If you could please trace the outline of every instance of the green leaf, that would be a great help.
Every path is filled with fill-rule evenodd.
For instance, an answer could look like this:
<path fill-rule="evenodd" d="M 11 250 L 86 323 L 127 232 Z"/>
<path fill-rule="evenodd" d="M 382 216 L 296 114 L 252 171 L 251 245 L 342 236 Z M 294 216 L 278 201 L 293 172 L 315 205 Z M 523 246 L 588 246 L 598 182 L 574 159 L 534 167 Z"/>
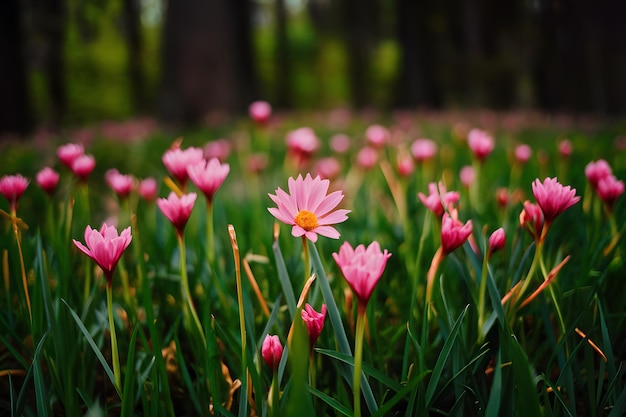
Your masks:
<path fill-rule="evenodd" d="M 297 305 L 292 285 L 285 264 L 280 247 L 277 240 L 274 240 L 272 247 L 275 257 L 278 276 L 283 292 L 285 296 L 291 319 L 293 320 L 296 312 Z"/>
<path fill-rule="evenodd" d="M 131 417 L 134 415 L 135 397 L 134 392 L 136 375 L 135 370 L 135 353 L 137 333 L 140 327 L 135 324 L 129 345 L 129 349 L 126 360 L 126 366 L 123 390 L 124 394 L 122 404 L 121 417 Z"/>
<path fill-rule="evenodd" d="M 420 374 L 413 378 L 401 389 L 397 391 L 395 395 L 388 400 L 383 403 L 380 408 L 372 417 L 381 417 L 386 415 L 393 407 L 410 393 L 416 393 L 416 387 L 431 371 L 427 371 Z"/>
<path fill-rule="evenodd" d="M 323 401 L 335 410 L 338 413 L 350 417 L 352 416 L 352 410 L 348 408 L 335 399 L 324 393 L 310 386 L 306 386 L 309 392 Z"/>
<path fill-rule="evenodd" d="M 41 365 L 40 355 L 48 334 L 46 331 L 41 338 L 36 348 L 33 358 L 33 376 L 34 380 L 37 409 L 38 416 L 48 416 L 52 415 L 52 411 L 50 407 L 50 403 L 48 396 L 45 378 Z"/>

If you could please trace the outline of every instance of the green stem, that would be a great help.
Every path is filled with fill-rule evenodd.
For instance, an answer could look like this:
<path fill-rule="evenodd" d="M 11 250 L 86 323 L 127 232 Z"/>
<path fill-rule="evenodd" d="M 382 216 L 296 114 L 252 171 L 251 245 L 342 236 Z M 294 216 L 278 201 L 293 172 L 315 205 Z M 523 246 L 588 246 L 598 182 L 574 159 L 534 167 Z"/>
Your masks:
<path fill-rule="evenodd" d="M 482 340 L 482 331 L 486 318 L 484 313 L 485 307 L 486 289 L 487 275 L 489 266 L 488 261 L 488 254 L 484 258 L 483 263 L 480 284 L 479 290 L 478 313 L 478 334 L 479 340 Z"/>
<path fill-rule="evenodd" d="M 187 305 L 187 314 L 185 314 L 188 322 L 188 314 L 191 313 L 197 331 L 203 343 L 204 347 L 206 347 L 206 339 L 204 335 L 203 329 L 196 311 L 191 295 L 188 279 L 186 265 L 186 250 L 183 235 L 178 233 L 178 239 L 180 254 L 181 285 L 182 289 L 183 297 Z"/>
<path fill-rule="evenodd" d="M 360 385 L 362 370 L 362 355 L 365 326 L 365 306 L 359 305 L 357 318 L 355 338 L 354 370 L 353 387 L 354 409 L 354 417 L 361 417 Z"/>
<path fill-rule="evenodd" d="M 278 382 L 279 378 L 278 377 L 278 369 L 274 369 L 272 381 L 270 391 L 271 391 L 270 396 L 270 401 L 271 416 L 276 417 L 280 417 L 280 409 L 279 405 L 280 401 L 280 388 Z"/>
<path fill-rule="evenodd" d="M 107 280 L 106 289 L 107 303 L 108 313 L 108 317 L 110 328 L 110 334 L 112 354 L 113 369 L 115 381 L 116 388 L 118 392 L 122 392 L 121 375 L 118 350 L 116 333 L 115 328 L 115 324 L 113 316 L 112 286 L 110 283 L 111 280 Z"/>
<path fill-rule="evenodd" d="M 18 248 L 19 255 L 23 287 L 28 310 L 31 324 L 32 324 L 32 314 L 30 298 L 28 288 L 28 281 L 26 275 L 25 266 L 22 248 L 21 243 L 21 237 L 19 228 L 17 224 L 16 215 L 15 211 L 12 209 L 12 215 L 14 219 L 13 224 L 13 228 Z"/>
<path fill-rule="evenodd" d="M 243 383 L 247 385 L 247 373 L 248 375 L 247 366 L 246 343 L 246 333 L 244 309 L 242 287 L 240 260 L 240 255 L 238 245 L 236 241 L 234 228 L 229 227 L 229 232 L 231 236 L 231 240 L 233 247 L 233 252 L 235 267 L 237 290 L 241 339 L 241 349 L 242 375 Z"/>
<path fill-rule="evenodd" d="M 207 245 L 207 258 L 211 266 L 215 259 L 215 253 L 214 230 L 214 221 L 213 223 L 214 211 L 212 202 L 207 198 L 207 214 L 206 223 Z"/>
<path fill-rule="evenodd" d="M 303 234 L 302 239 L 303 246 L 304 262 L 305 266 L 304 267 L 304 283 L 306 283 L 310 275 L 310 258 L 308 248 L 307 239 Z"/>
<path fill-rule="evenodd" d="M 537 241 L 535 249 L 535 253 L 531 265 L 527 274 L 524 280 L 521 285 L 522 285 L 521 289 L 515 297 L 514 302 L 515 307 L 512 311 L 516 311 L 522 301 L 522 297 L 527 290 L 530 284 L 532 276 L 533 276 L 538 264 L 540 259 L 543 246 L 543 241 Z"/>

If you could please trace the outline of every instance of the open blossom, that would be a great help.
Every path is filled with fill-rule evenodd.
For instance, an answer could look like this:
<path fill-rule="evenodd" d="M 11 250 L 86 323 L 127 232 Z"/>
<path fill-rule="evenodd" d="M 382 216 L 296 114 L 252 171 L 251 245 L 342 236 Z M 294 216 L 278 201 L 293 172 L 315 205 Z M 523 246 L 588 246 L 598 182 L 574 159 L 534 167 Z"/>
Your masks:
<path fill-rule="evenodd" d="M 83 145 L 72 143 L 67 143 L 69 144 L 62 145 L 57 148 L 57 155 L 61 163 L 71 169 L 74 162 L 78 157 L 84 155 L 84 149 Z"/>
<path fill-rule="evenodd" d="M 383 126 L 375 124 L 370 126 L 366 129 L 365 138 L 368 144 L 374 147 L 378 148 L 383 146 L 388 141 L 389 137 L 389 133 L 388 129 Z"/>
<path fill-rule="evenodd" d="M 624 192 L 625 186 L 623 181 L 619 180 L 613 175 L 609 175 L 598 180 L 596 191 L 599 197 L 608 209 L 612 210 L 617 200 Z"/>
<path fill-rule="evenodd" d="M 24 193 L 29 184 L 29 180 L 21 175 L 17 174 L 15 175 L 7 175 L 0 178 L 0 193 L 8 200 L 10 205 L 11 211 L 17 211 L 17 204 L 19 200 Z"/>
<path fill-rule="evenodd" d="M 592 161 L 587 164 L 585 168 L 585 174 L 588 181 L 594 190 L 596 190 L 598 186 L 598 182 L 603 178 L 612 175 L 612 170 L 610 166 L 606 160 L 602 159 L 596 161 Z"/>
<path fill-rule="evenodd" d="M 270 104 L 266 101 L 258 100 L 250 104 L 249 109 L 249 114 L 251 118 L 254 122 L 258 124 L 262 124 L 266 123 L 269 119 L 272 112 L 272 108 Z"/>
<path fill-rule="evenodd" d="M 158 192 L 158 188 L 156 179 L 152 178 L 151 176 L 140 181 L 138 188 L 138 192 L 141 197 L 146 201 L 151 202 L 157 199 Z"/>
<path fill-rule="evenodd" d="M 178 181 L 180 185 L 184 187 L 187 183 L 188 175 L 187 168 L 198 162 L 202 161 L 204 157 L 202 149 L 195 147 L 191 147 L 183 150 L 176 146 L 175 148 L 167 150 L 162 157 L 162 161 L 169 173 Z"/>
<path fill-rule="evenodd" d="M 447 255 L 462 245 L 468 239 L 472 232 L 472 221 L 468 220 L 464 225 L 463 223 L 446 212 L 443 216 L 442 221 L 441 236 L 443 253 Z"/>
<path fill-rule="evenodd" d="M 290 177 L 288 181 L 289 195 L 279 187 L 275 195 L 269 194 L 273 202 L 277 204 L 277 208 L 267 208 L 272 215 L 285 224 L 292 225 L 292 236 L 297 237 L 304 236 L 313 242 L 317 242 L 318 234 L 331 238 L 337 239 L 341 234 L 331 225 L 345 221 L 350 210 L 340 209 L 334 210 L 345 195 L 339 190 L 326 195 L 330 184 L 329 180 L 318 177 L 313 178 L 308 173 L 304 179 L 299 175 L 295 180 Z"/>
<path fill-rule="evenodd" d="M 467 141 L 470 149 L 477 159 L 483 161 L 493 151 L 494 147 L 494 141 L 491 135 L 485 131 L 478 129 L 472 129 L 468 134 Z"/>
<path fill-rule="evenodd" d="M 47 194 L 52 195 L 57 188 L 60 176 L 58 172 L 54 171 L 51 167 L 45 167 L 38 172 L 36 176 L 36 182 Z"/>
<path fill-rule="evenodd" d="M 529 201 L 525 201 L 523 204 L 523 208 L 520 214 L 519 218 L 520 222 L 520 226 L 524 227 L 535 239 L 539 239 L 541 235 L 544 223 L 544 216 L 540 206 Z"/>
<path fill-rule="evenodd" d="M 178 234 L 182 236 L 184 229 L 188 221 L 194 206 L 197 196 L 196 192 L 183 195 L 180 198 L 175 192 L 170 192 L 168 198 L 159 198 L 157 201 L 157 205 L 166 218 L 172 223 L 177 230 Z"/>
<path fill-rule="evenodd" d="M 519 144 L 515 149 L 515 158 L 518 163 L 523 164 L 527 163 L 529 160 L 532 154 L 532 150 L 529 145 L 525 144 Z"/>
<path fill-rule="evenodd" d="M 71 170 L 76 177 L 83 181 L 86 181 L 88 177 L 94 169 L 96 164 L 95 159 L 92 155 L 83 154 L 77 157 L 73 162 L 71 166 Z"/>
<path fill-rule="evenodd" d="M 423 162 L 431 159 L 436 155 L 437 151 L 437 145 L 432 139 L 421 138 L 414 141 L 411 146 L 411 152 L 414 159 L 418 162 Z"/>
<path fill-rule="evenodd" d="M 265 338 L 262 345 L 261 353 L 264 360 L 268 366 L 275 372 L 278 368 L 283 352 L 283 348 L 277 335 L 271 335 L 267 334 Z"/>
<path fill-rule="evenodd" d="M 564 186 L 558 182 L 556 178 L 545 178 L 542 184 L 538 178 L 532 184 L 532 190 L 538 205 L 540 206 L 544 216 L 545 222 L 550 223 L 561 213 L 579 201 L 581 198 L 575 195 L 576 191 L 569 186 Z"/>
<path fill-rule="evenodd" d="M 459 193 L 455 191 L 446 192 L 446 187 L 440 182 L 438 185 L 433 182 L 428 184 L 429 191 L 429 195 L 427 196 L 419 191 L 418 196 L 423 204 L 438 217 L 443 216 L 445 209 L 450 208 L 459 201 Z"/>
<path fill-rule="evenodd" d="M 122 174 L 116 169 L 109 169 L 105 174 L 105 181 L 117 195 L 121 198 L 128 197 L 132 191 L 135 183 L 134 177 L 130 175 Z"/>
<path fill-rule="evenodd" d="M 367 248 L 362 243 L 353 249 L 349 242 L 344 242 L 338 253 L 333 253 L 332 255 L 347 282 L 352 289 L 358 300 L 358 305 L 360 310 L 364 310 L 369 300 L 376 285 L 380 279 L 385 268 L 387 261 L 391 255 L 387 250 L 381 251 L 380 245 L 377 241 L 373 241 Z"/>
<path fill-rule="evenodd" d="M 230 171 L 230 167 L 228 163 L 222 164 L 217 158 L 213 158 L 208 161 L 202 160 L 188 167 L 187 171 L 188 171 L 189 178 L 195 186 L 202 191 L 208 201 L 211 202 L 215 194 L 222 184 Z"/>
<path fill-rule="evenodd" d="M 327 311 L 326 304 L 322 305 L 320 312 L 315 311 L 311 305 L 307 303 L 303 309 L 301 314 L 302 318 L 305 323 L 307 327 L 309 338 L 310 346 L 311 350 L 314 346 L 323 328 L 326 315 Z"/>
<path fill-rule="evenodd" d="M 113 272 L 123 253 L 130 244 L 132 240 L 131 230 L 129 226 L 118 235 L 117 229 L 104 223 L 99 231 L 87 226 L 84 233 L 85 245 L 74 239 L 73 241 L 77 248 L 94 260 L 103 271 L 108 285 L 112 285 Z"/>

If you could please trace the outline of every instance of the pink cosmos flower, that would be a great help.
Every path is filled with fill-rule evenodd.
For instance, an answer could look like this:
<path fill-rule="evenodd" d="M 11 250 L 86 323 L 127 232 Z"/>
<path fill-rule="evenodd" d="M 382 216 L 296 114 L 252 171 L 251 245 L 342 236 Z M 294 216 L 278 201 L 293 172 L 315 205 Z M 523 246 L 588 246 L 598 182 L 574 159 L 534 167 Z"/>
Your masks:
<path fill-rule="evenodd" d="M 494 141 L 491 135 L 485 131 L 478 129 L 472 129 L 468 134 L 467 141 L 469 146 L 475 157 L 481 161 L 484 161 L 489 154 L 493 151 L 494 147 Z"/>
<path fill-rule="evenodd" d="M 209 160 L 215 158 L 222 162 L 226 161 L 230 155 L 232 149 L 230 141 L 226 139 L 218 139 L 207 143 L 204 148 L 204 153 L 205 159 Z"/>
<path fill-rule="evenodd" d="M 557 216 L 580 200 L 580 197 L 575 196 L 576 190 L 568 186 L 564 186 L 558 182 L 556 178 L 545 178 L 542 184 L 538 178 L 532 184 L 533 193 L 538 204 L 541 208 L 546 223 L 551 223 Z"/>
<path fill-rule="evenodd" d="M 441 235 L 442 243 L 442 248 L 444 255 L 447 255 L 462 245 L 468 239 L 472 232 L 472 221 L 468 220 L 464 225 L 463 223 L 446 212 L 443 216 L 442 221 Z"/>
<path fill-rule="evenodd" d="M 304 236 L 313 242 L 317 242 L 318 234 L 331 238 L 337 239 L 340 235 L 338 231 L 330 225 L 345 221 L 350 210 L 340 209 L 334 210 L 345 195 L 339 190 L 326 195 L 331 181 L 318 177 L 313 178 L 308 173 L 304 179 L 299 175 L 295 180 L 290 177 L 288 181 L 289 195 L 279 187 L 276 191 L 276 195 L 268 194 L 273 202 L 277 204 L 277 208 L 267 208 L 272 215 L 285 224 L 292 225 L 292 236 L 297 237 Z"/>
<path fill-rule="evenodd" d="M 29 184 L 29 180 L 20 174 L 14 175 L 6 175 L 0 178 L 0 193 L 9 201 L 11 213 L 17 211 L 17 203 L 24 193 Z"/>
<path fill-rule="evenodd" d="M 539 205 L 531 203 L 530 201 L 525 201 L 523 204 L 523 208 L 521 212 L 519 217 L 520 221 L 520 226 L 524 227 L 536 240 L 540 238 L 542 231 L 544 223 L 544 216 L 542 211 Z"/>
<path fill-rule="evenodd" d="M 375 124 L 367 127 L 365 134 L 365 138 L 368 144 L 376 148 L 379 148 L 385 145 L 389 138 L 389 133 L 388 129 L 380 125 Z"/>
<path fill-rule="evenodd" d="M 488 251 L 489 255 L 503 248 L 506 242 L 506 237 L 504 229 L 500 227 L 491 234 L 489 238 L 488 243 L 489 248 Z"/>
<path fill-rule="evenodd" d="M 342 154 L 346 152 L 350 149 L 350 137 L 345 134 L 334 134 L 330 139 L 330 147 L 333 151 L 337 153 Z"/>
<path fill-rule="evenodd" d="M 84 154 L 77 157 L 73 162 L 71 166 L 71 169 L 74 175 L 79 179 L 83 181 L 86 181 L 88 177 L 94 169 L 96 164 L 95 158 L 91 155 Z"/>
<path fill-rule="evenodd" d="M 564 139 L 560 141 L 558 145 L 558 149 L 559 153 L 562 158 L 568 158 L 571 156 L 572 152 L 572 146 L 571 142 L 567 139 Z"/>
<path fill-rule="evenodd" d="M 374 147 L 366 146 L 359 151 L 356 158 L 358 166 L 366 170 L 372 169 L 377 164 L 378 160 L 378 152 Z"/>
<path fill-rule="evenodd" d="M 185 227 L 188 221 L 194 206 L 197 196 L 196 192 L 183 195 L 180 198 L 175 192 L 170 192 L 168 198 L 161 198 L 157 199 L 157 205 L 166 218 L 173 224 L 176 229 L 179 236 L 182 236 Z"/>
<path fill-rule="evenodd" d="M 138 192 L 141 197 L 146 201 L 150 202 L 154 201 L 157 197 L 158 190 L 157 183 L 156 179 L 152 178 L 151 176 L 140 181 L 138 188 Z"/>
<path fill-rule="evenodd" d="M 433 182 L 428 184 L 429 191 L 429 195 L 427 196 L 419 191 L 418 196 L 423 204 L 438 217 L 442 217 L 446 208 L 450 209 L 459 201 L 459 193 L 455 191 L 447 192 L 445 187 L 441 181 L 438 185 Z"/>
<path fill-rule="evenodd" d="M 112 279 L 114 270 L 123 253 L 132 241 L 131 228 L 127 227 L 118 235 L 117 229 L 104 223 L 99 231 L 88 226 L 86 227 L 84 235 L 86 246 L 73 238 L 73 241 L 77 248 L 94 260 L 103 271 L 107 282 L 108 287 L 112 285 Z"/>
<path fill-rule="evenodd" d="M 319 160 L 315 163 L 314 170 L 315 174 L 323 179 L 332 179 L 337 177 L 341 172 L 341 166 L 339 162 L 336 158 L 332 157 L 327 157 Z"/>
<path fill-rule="evenodd" d="M 187 168 L 192 165 L 203 160 L 203 150 L 196 147 L 191 147 L 184 150 L 178 148 L 168 149 L 162 157 L 162 161 L 168 171 L 178 182 L 183 188 L 186 186 L 188 175 Z"/>
<path fill-rule="evenodd" d="M 84 149 L 83 145 L 72 143 L 68 143 L 57 148 L 57 155 L 61 163 L 71 169 L 74 162 L 78 157 L 84 154 Z"/>
<path fill-rule="evenodd" d="M 275 372 L 278 368 L 283 352 L 283 348 L 277 335 L 270 335 L 268 334 L 265 338 L 263 342 L 261 352 L 263 358 L 268 366 Z"/>
<path fill-rule="evenodd" d="M 585 168 L 585 174 L 588 181 L 594 190 L 596 190 L 598 186 L 598 182 L 603 178 L 612 175 L 612 170 L 610 166 L 606 160 L 602 159 L 596 161 L 592 161 L 587 164 Z"/>
<path fill-rule="evenodd" d="M 475 171 L 473 167 L 469 165 L 467 165 L 462 167 L 459 173 L 459 178 L 461 182 L 464 187 L 469 188 L 474 181 L 475 179 Z"/>
<path fill-rule="evenodd" d="M 272 112 L 272 108 L 270 104 L 265 101 L 260 100 L 254 102 L 250 104 L 249 109 L 249 114 L 251 118 L 255 123 L 260 124 L 264 124 L 268 121 L 270 117 Z"/>
<path fill-rule="evenodd" d="M 352 289 L 357 298 L 359 310 L 364 311 L 375 287 L 381 277 L 386 265 L 387 260 L 391 255 L 387 250 L 381 251 L 380 245 L 377 241 L 373 241 L 367 248 L 362 244 L 358 245 L 354 250 L 348 242 L 344 242 L 340 248 L 338 253 L 333 253 L 332 255 L 347 282 Z"/>
<path fill-rule="evenodd" d="M 320 312 L 315 311 L 311 305 L 307 303 L 302 311 L 302 318 L 305 323 L 306 324 L 309 336 L 310 347 L 312 350 L 323 328 L 326 315 L 327 309 L 325 304 L 322 305 Z"/>
<path fill-rule="evenodd" d="M 52 195 L 56 189 L 59 181 L 60 175 L 50 167 L 45 167 L 37 173 L 36 178 L 37 183 L 47 194 Z"/>
<path fill-rule="evenodd" d="M 228 163 L 222 164 L 217 158 L 213 158 L 208 161 L 202 160 L 188 167 L 187 170 L 189 178 L 204 194 L 208 202 L 212 202 L 215 194 L 224 181 L 230 171 L 230 167 Z"/>
<path fill-rule="evenodd" d="M 532 154 L 532 149 L 526 144 L 519 144 L 515 149 L 515 158 L 518 163 L 522 164 L 526 164 L 529 160 Z"/>
<path fill-rule="evenodd" d="M 437 145 L 434 141 L 430 139 L 421 138 L 416 140 L 415 140 L 411 146 L 411 152 L 414 159 L 418 162 L 423 162 L 431 159 L 436 155 L 437 151 Z"/>
<path fill-rule="evenodd" d="M 109 169 L 105 174 L 105 181 L 111 188 L 120 198 L 124 198 L 129 196 L 133 189 L 135 182 L 134 176 L 122 174 L 116 169 Z"/>
<path fill-rule="evenodd" d="M 613 175 L 609 175 L 600 179 L 598 182 L 596 190 L 598 195 L 608 210 L 612 210 L 618 198 L 623 194 L 625 190 L 625 186 L 623 181 L 619 180 Z"/>

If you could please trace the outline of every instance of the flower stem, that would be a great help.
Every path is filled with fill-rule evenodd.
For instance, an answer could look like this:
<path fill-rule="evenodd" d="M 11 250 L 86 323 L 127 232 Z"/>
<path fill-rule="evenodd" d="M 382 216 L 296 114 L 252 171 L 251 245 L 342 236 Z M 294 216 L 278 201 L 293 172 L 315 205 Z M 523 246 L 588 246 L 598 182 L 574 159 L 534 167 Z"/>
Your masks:
<path fill-rule="evenodd" d="M 354 370 L 353 383 L 354 413 L 354 417 L 361 417 L 360 385 L 362 370 L 362 360 L 363 340 L 365 328 L 365 307 L 359 305 L 357 318 L 355 338 Z"/>
<path fill-rule="evenodd" d="M 240 261 L 240 254 L 236 237 L 235 228 L 229 224 L 228 228 L 232 246 L 235 266 L 239 314 L 241 338 L 241 347 L 242 375 L 245 380 L 246 385 L 247 383 L 247 373 L 248 375 L 247 367 L 246 344 L 246 332 L 244 310 L 242 288 Z"/>
<path fill-rule="evenodd" d="M 482 339 L 482 329 L 485 322 L 484 309 L 485 311 L 486 284 L 489 265 L 488 260 L 490 251 L 488 254 L 484 257 L 481 276 L 479 291 L 478 312 L 478 336 L 481 341 Z"/>
<path fill-rule="evenodd" d="M 310 258 L 308 248 L 307 240 L 305 236 L 303 234 L 302 239 L 303 246 L 304 262 L 305 266 L 304 267 L 304 282 L 306 283 L 310 275 Z"/>
<path fill-rule="evenodd" d="M 214 230 L 214 224 L 213 220 L 214 216 L 214 211 L 212 202 L 207 198 L 207 213 L 206 224 L 207 246 L 206 248 L 207 252 L 207 258 L 211 266 L 215 259 L 215 253 Z"/>
<path fill-rule="evenodd" d="M 115 328 L 115 324 L 113 316 L 112 286 L 109 282 L 111 280 L 107 280 L 106 289 L 107 303 L 108 313 L 108 317 L 110 328 L 110 334 L 112 354 L 113 369 L 115 381 L 116 388 L 118 392 L 121 392 L 122 387 L 121 380 L 121 372 L 120 367 L 116 333 Z"/>
<path fill-rule="evenodd" d="M 13 211 L 12 215 L 14 219 L 13 224 L 13 228 L 18 248 L 19 253 L 21 270 L 23 287 L 28 310 L 31 323 L 32 323 L 32 315 L 30 298 L 28 288 L 28 283 L 26 275 L 23 253 L 21 243 L 21 236 L 19 228 L 15 219 L 17 214 Z"/>
<path fill-rule="evenodd" d="M 194 306 L 189 286 L 186 265 L 186 250 L 183 235 L 178 233 L 178 239 L 180 254 L 180 260 L 181 280 L 183 297 L 187 305 L 187 314 L 185 314 L 188 320 L 188 313 L 191 313 L 197 332 L 206 348 L 206 339 L 204 335 L 203 329 Z"/>
<path fill-rule="evenodd" d="M 271 411 L 271 416 L 276 417 L 280 417 L 280 409 L 279 404 L 280 400 L 279 396 L 280 392 L 280 388 L 278 382 L 279 378 L 278 377 L 278 369 L 276 368 L 273 372 L 273 376 L 270 391 L 270 404 L 269 404 Z"/>

